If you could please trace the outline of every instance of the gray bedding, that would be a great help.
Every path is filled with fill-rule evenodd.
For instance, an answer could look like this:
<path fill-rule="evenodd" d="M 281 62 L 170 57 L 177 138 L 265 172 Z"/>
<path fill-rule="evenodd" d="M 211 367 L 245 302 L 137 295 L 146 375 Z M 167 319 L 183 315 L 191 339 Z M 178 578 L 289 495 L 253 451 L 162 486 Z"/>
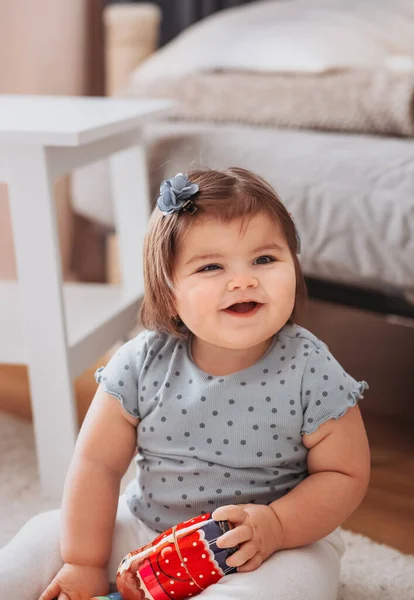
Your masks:
<path fill-rule="evenodd" d="M 392 287 L 414 291 L 414 142 L 400 139 L 241 126 L 186 124 L 162 124 L 148 130 L 153 195 L 160 180 L 179 171 L 186 171 L 197 164 L 220 168 L 236 165 L 252 169 L 267 179 L 281 195 L 296 221 L 303 241 L 302 263 L 306 274 L 331 280 L 377 288 Z"/>
<path fill-rule="evenodd" d="M 267 179 L 280 194 L 294 217 L 300 231 L 303 243 L 302 262 L 306 274 L 333 281 L 380 289 L 414 292 L 414 140 L 387 137 L 258 127 L 253 126 L 203 123 L 160 122 L 147 127 L 146 133 L 149 157 L 151 191 L 153 198 L 162 179 L 200 165 L 221 168 L 237 165 L 252 169 Z M 113 221 L 108 193 L 106 164 L 101 163 L 95 166 L 96 173 L 86 169 L 75 177 L 74 202 L 79 213 L 92 214 L 111 227 Z M 95 182 L 95 196 L 100 208 L 91 205 L 93 195 L 84 193 L 90 186 L 92 177 Z"/>

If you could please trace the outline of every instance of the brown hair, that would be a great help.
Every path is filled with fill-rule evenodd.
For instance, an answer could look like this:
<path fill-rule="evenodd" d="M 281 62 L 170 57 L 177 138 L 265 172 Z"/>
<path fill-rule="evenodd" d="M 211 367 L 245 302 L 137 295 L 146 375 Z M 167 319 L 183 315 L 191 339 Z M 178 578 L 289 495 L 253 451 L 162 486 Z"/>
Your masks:
<path fill-rule="evenodd" d="M 275 191 L 264 179 L 246 169 L 238 168 L 230 168 L 224 171 L 208 169 L 196 170 L 188 173 L 189 181 L 199 184 L 199 192 L 192 198 L 198 209 L 196 213 L 191 215 L 185 211 L 166 215 L 157 207 L 153 210 L 145 238 L 144 247 L 144 274 L 145 294 L 140 311 L 141 323 L 148 329 L 166 332 L 177 337 L 185 337 L 176 316 L 174 286 L 174 260 L 177 247 L 194 222 L 203 216 L 215 218 L 228 222 L 240 218 L 247 223 L 250 218 L 261 212 L 267 213 L 271 219 L 280 225 L 284 235 L 294 262 L 296 277 L 296 294 L 294 307 L 289 321 L 294 322 L 302 311 L 307 299 L 306 286 L 302 270 L 296 254 L 298 250 L 295 229 L 292 219 Z"/>

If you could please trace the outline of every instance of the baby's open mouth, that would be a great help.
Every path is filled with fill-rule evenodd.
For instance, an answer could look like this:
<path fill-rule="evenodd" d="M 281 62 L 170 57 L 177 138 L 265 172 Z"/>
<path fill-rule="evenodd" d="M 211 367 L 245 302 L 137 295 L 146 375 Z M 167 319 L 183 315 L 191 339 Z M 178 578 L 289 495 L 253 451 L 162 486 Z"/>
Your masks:
<path fill-rule="evenodd" d="M 243 315 L 253 314 L 254 311 L 255 313 L 259 307 L 260 309 L 261 304 L 253 301 L 245 302 L 236 303 L 226 308 L 226 312 L 229 312 L 234 314 Z"/>

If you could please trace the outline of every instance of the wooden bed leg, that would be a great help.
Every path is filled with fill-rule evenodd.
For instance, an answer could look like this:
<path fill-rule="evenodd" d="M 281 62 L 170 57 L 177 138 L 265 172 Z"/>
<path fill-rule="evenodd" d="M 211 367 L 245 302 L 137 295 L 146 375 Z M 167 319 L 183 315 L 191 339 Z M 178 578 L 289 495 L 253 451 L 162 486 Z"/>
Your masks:
<path fill-rule="evenodd" d="M 150 3 L 137 4 L 131 3 L 123 3 L 115 5 L 109 5 L 105 7 L 103 17 L 105 36 L 105 68 L 106 94 L 110 96 L 120 94 L 127 84 L 129 76 L 138 65 L 156 50 L 158 44 L 160 23 L 162 15 L 161 10 L 157 5 Z"/>
<path fill-rule="evenodd" d="M 128 3 L 106 6 L 103 12 L 103 18 L 105 37 L 105 80 L 106 96 L 120 95 L 127 85 L 130 75 L 137 66 L 157 49 L 162 15 L 161 9 L 155 4 L 149 2 L 140 4 Z M 107 281 L 115 285 L 121 283 L 117 235 L 113 233 L 108 235 L 106 243 L 107 262 L 106 269 Z"/>

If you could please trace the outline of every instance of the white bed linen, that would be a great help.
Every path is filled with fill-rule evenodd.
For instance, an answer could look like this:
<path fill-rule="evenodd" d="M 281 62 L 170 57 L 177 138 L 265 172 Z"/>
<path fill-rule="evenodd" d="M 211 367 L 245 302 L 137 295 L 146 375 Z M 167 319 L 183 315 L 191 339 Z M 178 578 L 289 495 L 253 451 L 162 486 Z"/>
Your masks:
<path fill-rule="evenodd" d="M 133 75 L 133 86 L 161 78 L 185 76 L 197 71 L 222 70 L 250 70 L 262 72 L 308 72 L 319 73 L 333 69 L 373 67 L 414 68 L 414 1 L 410 0 L 270 0 L 241 6 L 216 13 L 190 27 L 139 66 Z"/>

